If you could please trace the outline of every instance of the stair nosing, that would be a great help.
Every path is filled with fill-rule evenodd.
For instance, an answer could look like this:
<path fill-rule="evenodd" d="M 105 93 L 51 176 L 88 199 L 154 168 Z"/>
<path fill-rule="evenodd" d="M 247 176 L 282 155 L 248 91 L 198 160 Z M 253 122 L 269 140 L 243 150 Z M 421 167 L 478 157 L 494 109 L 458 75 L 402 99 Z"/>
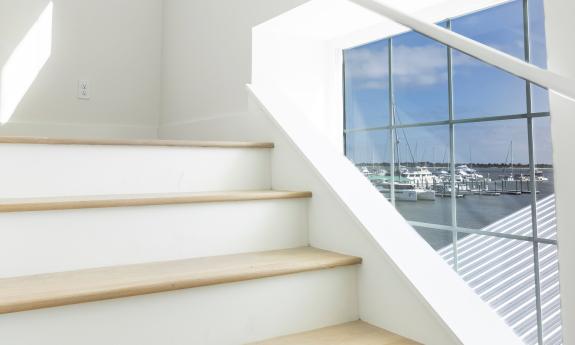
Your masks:
<path fill-rule="evenodd" d="M 182 140 L 150 139 L 103 139 L 59 138 L 37 137 L 1 136 L 0 137 L 0 144 L 20 144 L 43 145 L 83 145 L 122 146 L 145 146 L 168 147 L 226 148 L 244 148 L 265 149 L 274 148 L 274 143 L 268 142 L 254 142 L 232 141 L 204 141 Z"/>
<path fill-rule="evenodd" d="M 139 194 L 125 195 L 102 195 L 67 197 L 23 198 L 0 199 L 0 213 L 67 210 L 82 209 L 129 207 L 170 205 L 204 203 L 273 200 L 308 198 L 312 197 L 312 192 L 304 191 L 248 190 L 250 191 L 230 191 L 208 192 L 178 193 Z"/>
<path fill-rule="evenodd" d="M 0 314 L 4 314 L 60 306 L 135 296 L 244 281 L 356 265 L 362 262 L 361 258 L 308 247 L 239 254 L 149 263 L 116 266 L 11 278 L 0 279 Z M 91 280 L 99 279 L 99 276 L 106 276 L 109 280 L 87 287 Z M 212 270 L 208 269 L 211 260 Z M 231 271 L 234 265 L 239 267 Z"/>
<path fill-rule="evenodd" d="M 361 320 L 357 320 L 344 323 L 282 336 L 277 337 L 261 341 L 257 341 L 245 345 L 275 345 L 316 344 L 327 345 L 336 344 L 343 345 L 375 344 L 388 345 L 423 345 L 413 340 L 409 339 L 385 329 L 373 325 Z"/>

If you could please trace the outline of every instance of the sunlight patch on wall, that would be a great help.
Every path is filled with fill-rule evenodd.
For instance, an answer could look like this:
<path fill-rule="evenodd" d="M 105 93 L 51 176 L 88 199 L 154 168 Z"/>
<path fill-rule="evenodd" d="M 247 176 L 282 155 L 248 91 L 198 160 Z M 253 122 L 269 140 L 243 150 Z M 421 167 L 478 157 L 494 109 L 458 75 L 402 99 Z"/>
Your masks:
<path fill-rule="evenodd" d="M 12 53 L 6 63 L 2 68 L 0 76 L 0 124 L 4 124 L 8 122 L 50 56 L 52 47 L 52 32 L 53 4 L 51 1 L 43 11 L 25 36 Z"/>

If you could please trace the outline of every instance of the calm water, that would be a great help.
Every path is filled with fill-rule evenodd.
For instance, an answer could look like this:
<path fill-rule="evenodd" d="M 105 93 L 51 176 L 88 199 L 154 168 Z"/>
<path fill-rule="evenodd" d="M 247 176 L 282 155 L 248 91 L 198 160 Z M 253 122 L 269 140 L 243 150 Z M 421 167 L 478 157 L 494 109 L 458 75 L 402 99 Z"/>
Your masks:
<path fill-rule="evenodd" d="M 525 193 L 521 195 L 506 195 L 494 196 L 466 194 L 464 198 L 457 198 L 457 221 L 459 226 L 467 228 L 480 229 L 493 223 L 531 204 L 531 194 Z M 419 201 L 415 202 L 397 201 L 396 205 L 401 214 L 409 220 L 444 225 L 451 225 L 451 198 L 437 197 L 435 201 Z M 452 232 L 415 228 L 436 250 L 452 243 Z M 541 199 L 554 193 L 553 174 L 552 169 L 541 169 L 549 181 L 537 182 L 538 190 L 537 198 Z M 483 176 L 490 176 L 494 180 L 498 179 L 500 175 L 504 175 L 504 170 L 495 168 L 477 169 Z M 527 169 L 516 169 L 515 174 L 523 173 L 528 174 Z M 523 190 L 527 189 L 528 182 L 523 182 Z M 500 190 L 500 182 L 497 186 Z M 466 236 L 460 233 L 460 237 Z M 491 184 L 490 191 L 493 185 Z"/>

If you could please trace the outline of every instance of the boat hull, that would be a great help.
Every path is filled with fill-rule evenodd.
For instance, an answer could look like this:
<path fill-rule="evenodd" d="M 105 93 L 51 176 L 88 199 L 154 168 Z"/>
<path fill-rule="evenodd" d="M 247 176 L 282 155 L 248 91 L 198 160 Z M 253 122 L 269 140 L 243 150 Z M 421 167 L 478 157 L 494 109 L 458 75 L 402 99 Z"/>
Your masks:
<path fill-rule="evenodd" d="M 417 198 L 417 200 L 430 201 L 434 201 L 436 198 L 436 192 L 432 190 L 416 190 Z"/>
<path fill-rule="evenodd" d="M 395 190 L 395 200 L 397 201 L 401 201 L 416 202 L 418 199 L 417 191 L 415 190 Z M 380 191 L 385 197 L 389 199 L 390 197 L 390 190 L 388 189 L 380 189 Z"/>

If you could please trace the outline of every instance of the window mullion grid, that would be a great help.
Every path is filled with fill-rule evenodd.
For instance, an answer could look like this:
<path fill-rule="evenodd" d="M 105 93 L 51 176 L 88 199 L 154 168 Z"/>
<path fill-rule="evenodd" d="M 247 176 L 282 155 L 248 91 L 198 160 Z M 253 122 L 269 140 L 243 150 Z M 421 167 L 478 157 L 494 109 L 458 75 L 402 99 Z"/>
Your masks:
<path fill-rule="evenodd" d="M 511 234 L 501 232 L 483 231 L 485 230 L 458 227 L 455 229 L 452 226 L 429 223 L 414 221 L 408 221 L 412 226 L 425 228 L 430 230 L 439 231 L 450 231 L 455 230 L 459 233 L 472 234 L 502 238 L 505 238 L 515 240 L 540 243 L 542 244 L 557 245 L 557 241 L 555 240 L 539 238 L 534 238 L 530 236 L 526 236 Z"/>
<path fill-rule="evenodd" d="M 450 165 L 450 171 L 451 203 L 450 202 L 451 209 L 451 225 L 452 225 L 455 230 L 457 228 L 457 195 L 455 175 L 455 138 L 454 109 L 453 82 L 453 51 L 451 47 L 447 46 L 448 80 L 448 107 L 449 115 Z M 453 263 L 453 267 L 455 271 L 458 271 L 458 232 L 452 229 Z M 447 20 L 447 29 L 451 31 L 451 20 Z"/>
<path fill-rule="evenodd" d="M 395 137 L 396 129 L 394 128 L 395 122 L 394 92 L 393 73 L 393 42 L 392 38 L 388 38 L 388 86 L 389 108 L 389 141 L 390 155 L 389 153 L 390 161 L 390 175 L 391 179 L 390 184 L 390 199 L 393 206 L 395 207 L 396 203 L 395 194 L 395 150 L 396 142 Z"/>
<path fill-rule="evenodd" d="M 535 167 L 534 139 L 533 134 L 533 118 L 528 116 L 527 120 L 528 142 L 529 165 L 530 173 L 531 206 L 532 236 L 534 240 L 532 243 L 533 247 L 535 294 L 537 326 L 537 336 L 539 345 L 543 345 L 543 330 L 541 292 L 539 257 L 539 252 L 538 233 L 537 210 L 537 187 Z M 523 20 L 524 42 L 524 57 L 526 62 L 530 62 L 531 53 L 530 48 L 529 6 L 529 0 L 523 0 Z M 526 104 L 527 115 L 532 113 L 532 87 L 530 82 L 525 80 Z"/>
<path fill-rule="evenodd" d="M 549 112 L 533 112 L 530 114 L 525 113 L 523 114 L 506 115 L 490 116 L 478 117 L 447 120 L 428 122 L 411 123 L 401 124 L 394 124 L 393 128 L 397 129 L 404 128 L 411 128 L 424 127 L 439 126 L 453 124 L 460 124 L 484 122 L 502 121 L 532 118 L 547 117 L 551 116 Z M 345 133 L 352 133 L 387 130 L 391 128 L 389 124 L 385 126 L 351 129 L 344 130 Z"/>
<path fill-rule="evenodd" d="M 346 90 L 346 66 L 345 62 L 346 60 L 345 56 L 345 52 L 342 52 L 342 82 L 343 88 L 342 86 L 343 106 L 343 129 L 344 127 L 343 136 L 343 142 L 344 146 L 343 148 L 344 152 L 344 156 L 346 156 L 346 158 L 348 153 L 347 150 L 347 136 L 348 138 L 347 131 L 347 113 Z"/>

